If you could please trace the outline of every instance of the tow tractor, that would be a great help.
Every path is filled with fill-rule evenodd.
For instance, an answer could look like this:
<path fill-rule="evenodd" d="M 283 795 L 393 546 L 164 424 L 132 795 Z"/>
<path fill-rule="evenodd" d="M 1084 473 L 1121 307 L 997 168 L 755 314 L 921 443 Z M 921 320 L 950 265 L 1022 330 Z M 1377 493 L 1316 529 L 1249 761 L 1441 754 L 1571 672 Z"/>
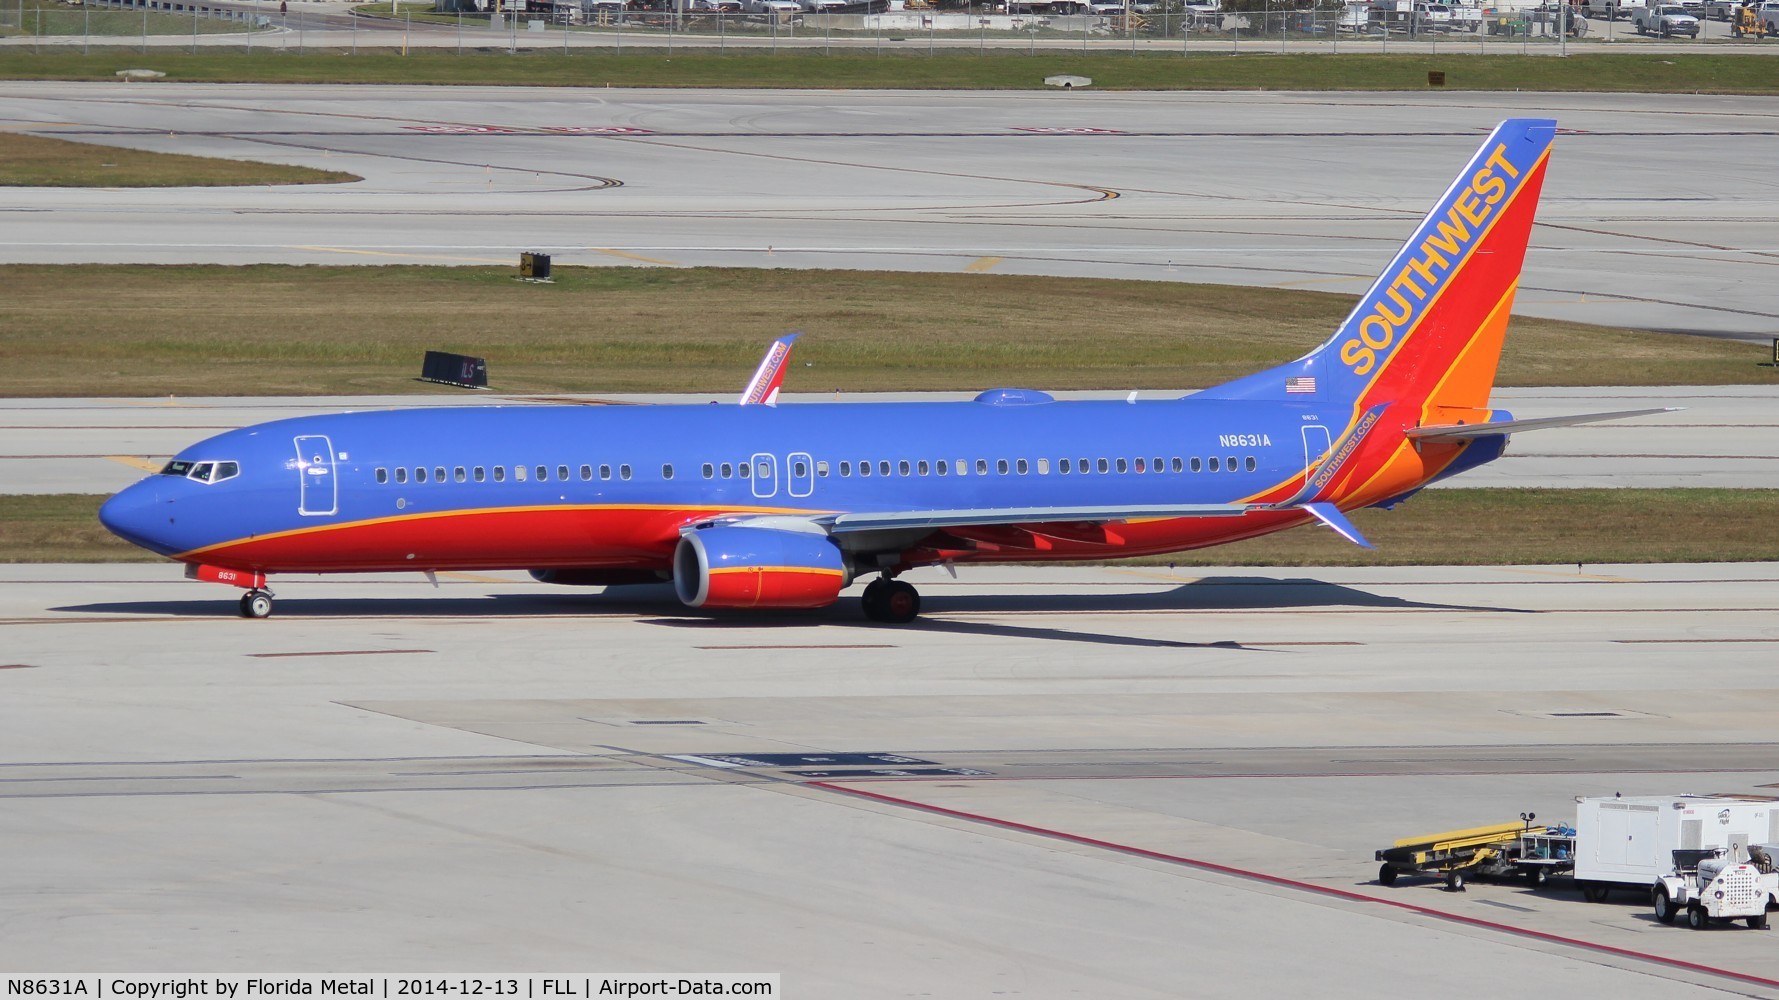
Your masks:
<path fill-rule="evenodd" d="M 1375 859 L 1381 863 L 1377 880 L 1381 885 L 1392 886 L 1401 875 L 1442 876 L 1449 890 L 1463 891 L 1468 878 L 1522 876 L 1535 887 L 1543 885 L 1552 876 L 1572 869 L 1575 831 L 1567 826 L 1533 827 L 1536 813 L 1522 813 L 1520 821 L 1405 838 L 1395 842 L 1392 847 L 1375 851 Z"/>
<path fill-rule="evenodd" d="M 1718 921 L 1742 919 L 1750 929 L 1766 929 L 1768 909 L 1779 908 L 1779 879 L 1769 854 L 1761 846 L 1749 846 L 1747 860 L 1738 860 L 1724 849 L 1673 849 L 1674 872 L 1660 877 L 1651 891 L 1655 915 L 1661 923 L 1672 924 L 1683 911 L 1689 927 L 1701 930 Z"/>

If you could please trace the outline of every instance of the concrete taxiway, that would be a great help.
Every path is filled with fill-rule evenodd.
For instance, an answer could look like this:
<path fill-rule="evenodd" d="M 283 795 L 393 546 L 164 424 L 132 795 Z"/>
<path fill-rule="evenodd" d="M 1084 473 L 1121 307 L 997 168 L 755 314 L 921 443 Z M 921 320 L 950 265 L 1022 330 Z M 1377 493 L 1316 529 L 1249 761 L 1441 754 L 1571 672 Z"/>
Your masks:
<path fill-rule="evenodd" d="M 21 859 L 0 899 L 0 968 L 210 971 L 567 968 L 784 971 L 787 996 L 1499 996 L 1508 991 L 1640 997 L 1779 994 L 1779 958 L 1766 934 L 1729 927 L 1702 934 L 1657 924 L 1639 900 L 1589 904 L 1569 889 L 1479 884 L 1453 895 L 1428 882 L 1377 887 L 1371 852 L 1399 837 L 1453 826 L 1570 814 L 1575 794 L 1769 791 L 1779 780 L 1772 645 L 1779 640 L 1779 565 L 1590 567 L 1584 574 L 1541 567 L 1230 571 L 1203 578 L 1150 569 L 990 568 L 917 574 L 931 613 L 909 628 L 867 625 L 854 607 L 772 616 L 690 614 L 662 594 L 602 595 L 543 587 L 515 574 L 444 574 L 437 590 L 410 576 L 284 580 L 273 619 L 240 621 L 225 589 L 179 580 L 171 566 L 13 566 L 0 569 L 0 836 Z"/>
<path fill-rule="evenodd" d="M 1682 487 L 1779 488 L 1779 386 L 1497 389 L 1494 402 L 1523 418 L 1672 406 L 1685 410 L 1601 424 L 1546 430 L 1514 436 L 1507 457 L 1438 486 L 1469 487 Z M 0 494 L 113 493 L 161 466 L 169 456 L 209 436 L 249 424 L 307 414 L 404 406 L 547 405 L 549 398 L 458 393 L 417 396 L 309 398 L 0 399 Z M 600 397 L 560 397 L 559 401 L 592 404 L 704 402 L 710 397 L 616 394 Z M 968 394 L 853 394 L 848 399 L 968 399 Z M 785 405 L 833 400 L 832 394 L 789 394 Z M 1063 398 L 1123 398 L 1126 393 L 1062 393 Z"/>
<path fill-rule="evenodd" d="M 553 251 L 560 263 L 635 266 L 723 265 L 997 272 L 1191 281 L 1362 293 L 1492 125 L 1511 115 L 1554 115 L 1566 130 L 1555 150 L 1516 310 L 1521 314 L 1758 339 L 1779 331 L 1779 284 L 1773 280 L 1779 207 L 1767 178 L 1779 154 L 1779 99 L 1708 96 L 1473 94 L 762 92 L 88 84 L 0 82 L 0 127 L 133 148 L 280 161 L 353 171 L 366 179 L 353 185 L 203 190 L 0 189 L 0 260 L 20 262 L 513 263 L 521 250 Z"/>

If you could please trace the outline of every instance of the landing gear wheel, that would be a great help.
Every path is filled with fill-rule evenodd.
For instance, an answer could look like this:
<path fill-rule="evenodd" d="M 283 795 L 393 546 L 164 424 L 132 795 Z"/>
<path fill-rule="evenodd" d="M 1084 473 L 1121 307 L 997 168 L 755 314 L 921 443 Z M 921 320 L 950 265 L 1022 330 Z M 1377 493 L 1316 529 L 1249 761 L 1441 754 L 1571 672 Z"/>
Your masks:
<path fill-rule="evenodd" d="M 253 590 L 242 596 L 239 603 L 239 613 L 241 617 L 251 619 L 263 619 L 270 616 L 272 609 L 272 596 L 265 591 Z"/>
<path fill-rule="evenodd" d="M 1665 924 L 1673 924 L 1679 915 L 1665 886 L 1657 886 L 1653 893 L 1653 900 L 1654 914 L 1657 920 Z"/>
<path fill-rule="evenodd" d="M 1462 892 L 1466 891 L 1466 881 L 1464 873 L 1458 870 L 1453 870 L 1447 873 L 1445 881 L 1447 889 L 1454 892 Z"/>
<path fill-rule="evenodd" d="M 1380 868 L 1377 881 L 1380 885 L 1386 886 L 1390 886 L 1396 883 L 1398 875 L 1397 871 L 1386 862 Z"/>
<path fill-rule="evenodd" d="M 906 624 L 919 615 L 920 601 L 918 591 L 911 585 L 901 581 L 880 579 L 868 585 L 861 599 L 861 604 L 866 617 L 874 621 L 892 624 Z"/>
<path fill-rule="evenodd" d="M 1704 930 L 1708 925 L 1709 920 L 1703 907 L 1694 905 L 1687 910 L 1687 923 L 1690 928 L 1696 930 Z"/>

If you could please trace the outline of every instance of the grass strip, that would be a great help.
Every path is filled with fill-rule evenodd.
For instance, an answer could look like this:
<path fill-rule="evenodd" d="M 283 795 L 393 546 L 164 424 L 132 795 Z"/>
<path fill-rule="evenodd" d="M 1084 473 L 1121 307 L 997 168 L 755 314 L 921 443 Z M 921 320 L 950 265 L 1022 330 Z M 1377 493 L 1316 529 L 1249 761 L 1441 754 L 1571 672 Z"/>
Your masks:
<path fill-rule="evenodd" d="M 1779 491 L 1710 489 L 1443 489 L 1426 491 L 1392 511 L 1370 509 L 1354 512 L 1351 519 L 1377 546 L 1376 551 L 1358 548 L 1320 527 L 1301 527 L 1267 537 L 1181 554 L 1127 561 L 1139 565 L 1214 566 L 1505 565 L 1771 561 L 1779 558 L 1771 526 L 1779 520 Z M 76 495 L 0 496 L 0 562 L 140 562 L 160 559 L 110 535 L 95 519 L 104 496 Z"/>
<path fill-rule="evenodd" d="M 706 268 L 559 267 L 550 286 L 515 282 L 516 267 L 212 265 L 0 265 L 0 337 L 8 363 L 7 394 L 17 396 L 300 395 L 438 391 L 414 380 L 426 349 L 488 357 L 493 387 L 515 393 L 693 391 L 728 396 L 739 390 L 770 338 L 802 329 L 786 392 L 969 390 L 1009 384 L 1058 389 L 1187 389 L 1211 385 L 1295 358 L 1325 339 L 1351 307 L 1351 297 L 1322 292 L 1142 281 L 1009 275 Z M 1513 321 L 1498 383 L 1505 386 L 1760 384 L 1779 379 L 1764 345 L 1623 330 L 1523 317 Z M 70 294 L 70 289 L 103 289 L 103 295 Z"/>
<path fill-rule="evenodd" d="M 627 45 L 622 53 L 609 50 L 499 52 L 413 51 L 409 54 L 332 51 L 181 52 L 30 52 L 11 50 L 0 53 L 0 78 L 27 80 L 112 80 L 117 70 L 139 66 L 166 72 L 168 81 L 478 85 L 850 89 L 1041 89 L 1044 76 L 1061 73 L 1090 76 L 1097 90 L 1205 90 L 1426 91 L 1429 70 L 1446 73 L 1445 90 L 1484 91 L 1779 94 L 1779 77 L 1771 60 L 1742 53 L 1591 53 L 1587 44 L 1571 44 L 1569 60 L 1540 55 L 1416 54 L 1232 54 L 1209 42 L 1183 53 L 1073 53 L 1049 49 L 1035 56 L 1016 50 L 928 53 L 913 39 L 882 43 L 883 53 L 846 51 L 824 54 L 820 49 L 728 53 L 643 47 L 659 40 Z M 504 45 L 503 37 L 465 28 L 468 45 Z"/>
<path fill-rule="evenodd" d="M 0 186 L 71 187 L 152 187 L 309 184 L 356 181 L 362 179 L 346 172 L 318 170 L 306 167 L 145 151 L 20 133 L 0 132 Z"/>

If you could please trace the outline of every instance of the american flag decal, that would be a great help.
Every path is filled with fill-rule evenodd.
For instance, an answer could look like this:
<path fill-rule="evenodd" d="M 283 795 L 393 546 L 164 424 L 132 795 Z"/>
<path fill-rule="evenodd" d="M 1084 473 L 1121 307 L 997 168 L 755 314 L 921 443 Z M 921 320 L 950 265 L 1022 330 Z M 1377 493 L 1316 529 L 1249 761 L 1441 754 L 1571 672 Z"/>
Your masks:
<path fill-rule="evenodd" d="M 1285 382 L 1285 391 L 1290 394 L 1303 393 L 1314 393 L 1316 389 L 1316 379 L 1312 377 L 1288 377 Z"/>

